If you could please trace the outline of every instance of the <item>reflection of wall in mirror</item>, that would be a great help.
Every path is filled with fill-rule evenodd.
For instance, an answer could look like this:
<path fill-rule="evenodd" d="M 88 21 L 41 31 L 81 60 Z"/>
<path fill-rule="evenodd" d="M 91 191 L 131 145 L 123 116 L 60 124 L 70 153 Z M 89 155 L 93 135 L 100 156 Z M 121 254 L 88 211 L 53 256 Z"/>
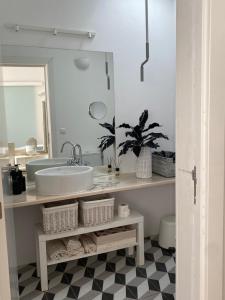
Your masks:
<path fill-rule="evenodd" d="M 52 115 L 52 123 L 54 124 L 55 132 L 53 132 L 53 155 L 57 156 L 62 143 L 66 140 L 70 140 L 81 145 L 84 152 L 91 153 L 96 153 L 98 150 L 98 146 L 99 142 L 98 138 L 105 134 L 105 132 L 98 124 L 99 121 L 91 118 L 89 114 L 89 105 L 95 101 L 102 101 L 107 107 L 107 114 L 100 122 L 110 122 L 111 124 L 114 114 L 114 94 L 113 87 L 111 91 L 107 90 L 105 71 L 105 58 L 103 53 L 88 53 L 90 61 L 90 65 L 88 69 L 84 71 L 79 69 L 74 66 L 72 58 L 75 56 L 80 56 L 79 51 L 59 51 L 54 57 L 54 104 L 53 109 L 55 109 L 54 114 L 54 118 Z M 66 128 L 62 135 L 60 128 Z"/>

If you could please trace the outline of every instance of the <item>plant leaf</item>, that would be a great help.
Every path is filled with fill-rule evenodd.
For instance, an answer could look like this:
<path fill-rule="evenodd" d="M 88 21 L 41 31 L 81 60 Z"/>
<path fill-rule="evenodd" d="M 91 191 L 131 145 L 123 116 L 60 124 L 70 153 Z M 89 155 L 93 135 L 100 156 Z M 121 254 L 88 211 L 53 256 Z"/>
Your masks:
<path fill-rule="evenodd" d="M 126 140 L 128 141 L 121 142 L 118 146 L 118 148 L 122 147 L 123 145 L 127 143 L 132 144 L 136 143 L 135 142 L 134 140 Z"/>
<path fill-rule="evenodd" d="M 111 137 L 107 139 L 103 146 L 101 150 L 103 151 L 107 149 L 109 147 L 114 144 L 115 140 L 115 137 L 112 137 L 111 135 Z"/>
<path fill-rule="evenodd" d="M 113 134 L 115 134 L 115 128 L 113 127 L 114 126 L 108 123 L 99 123 L 99 125 L 103 127 L 104 128 L 105 128 L 111 132 Z"/>
<path fill-rule="evenodd" d="M 132 128 L 129 124 L 125 123 L 122 124 L 117 127 L 119 128 L 123 128 L 132 129 Z"/>
<path fill-rule="evenodd" d="M 140 117 L 139 120 L 139 125 L 142 130 L 143 130 L 148 119 L 148 110 L 144 110 L 144 111 Z"/>
<path fill-rule="evenodd" d="M 149 140 L 148 142 L 143 145 L 146 146 L 147 146 L 151 148 L 158 149 L 156 148 L 160 147 L 158 143 L 154 143 L 153 141 Z"/>
<path fill-rule="evenodd" d="M 156 127 L 161 127 L 159 123 L 151 123 L 153 124 L 149 124 L 149 126 L 145 129 L 142 131 L 145 132 Z"/>
<path fill-rule="evenodd" d="M 150 137 L 151 136 L 155 138 L 163 138 L 169 140 L 168 136 L 165 135 L 161 133 L 152 133 L 154 132 L 150 133 Z"/>
<path fill-rule="evenodd" d="M 135 126 L 133 131 L 138 142 L 139 143 L 143 142 L 142 141 L 142 131 L 139 125 L 137 125 Z"/>
<path fill-rule="evenodd" d="M 106 150 L 109 147 L 115 143 L 115 136 L 111 135 L 107 136 L 105 136 L 99 139 L 102 139 L 100 145 L 98 146 L 101 150 L 102 151 Z"/>
<path fill-rule="evenodd" d="M 132 130 L 131 132 L 126 132 L 125 134 L 126 138 L 127 136 L 134 137 L 135 139 L 135 134 Z"/>
<path fill-rule="evenodd" d="M 135 141 L 131 140 L 127 140 L 129 141 L 126 141 L 120 144 L 122 148 L 119 154 L 119 156 L 126 154 L 127 152 L 130 148 L 132 149 L 135 143 Z"/>
<path fill-rule="evenodd" d="M 105 135 L 107 136 L 103 136 L 97 139 L 102 139 L 107 138 L 113 136 L 111 135 Z"/>

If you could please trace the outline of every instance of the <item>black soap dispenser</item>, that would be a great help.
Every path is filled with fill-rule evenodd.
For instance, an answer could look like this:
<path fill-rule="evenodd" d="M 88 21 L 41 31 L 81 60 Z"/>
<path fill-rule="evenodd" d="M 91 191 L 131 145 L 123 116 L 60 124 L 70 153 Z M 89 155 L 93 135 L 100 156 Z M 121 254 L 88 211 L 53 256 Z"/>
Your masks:
<path fill-rule="evenodd" d="M 20 182 L 18 165 L 15 165 L 14 169 L 13 167 L 10 173 L 12 180 L 12 191 L 14 195 L 17 195 L 22 193 L 21 180 Z"/>
<path fill-rule="evenodd" d="M 12 191 L 14 195 L 16 195 L 20 194 L 24 191 L 26 190 L 26 183 L 25 176 L 23 176 L 21 169 L 20 171 L 18 165 L 15 165 L 14 169 L 13 167 L 10 173 L 12 180 Z"/>
<path fill-rule="evenodd" d="M 26 191 L 26 181 L 25 177 L 20 169 L 19 171 L 18 169 L 18 174 L 19 180 L 21 187 L 22 192 L 25 191 Z"/>

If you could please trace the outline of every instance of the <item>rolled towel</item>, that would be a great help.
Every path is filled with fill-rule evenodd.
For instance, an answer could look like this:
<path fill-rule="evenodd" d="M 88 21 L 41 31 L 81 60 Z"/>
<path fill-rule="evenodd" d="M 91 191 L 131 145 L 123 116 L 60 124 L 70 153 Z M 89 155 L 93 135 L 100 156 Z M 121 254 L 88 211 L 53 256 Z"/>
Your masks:
<path fill-rule="evenodd" d="M 63 240 L 62 240 L 68 252 L 72 252 L 80 249 L 82 245 L 81 244 L 79 240 L 79 237 L 75 236 L 73 237 L 63 238 Z"/>
<path fill-rule="evenodd" d="M 92 238 L 88 235 L 82 235 L 80 238 L 80 240 L 84 249 L 85 253 L 91 253 L 96 252 L 97 248 L 96 244 L 93 242 Z"/>
<path fill-rule="evenodd" d="M 48 257 L 52 260 L 60 260 L 62 258 L 66 257 L 68 254 L 66 249 L 62 241 L 60 240 L 52 240 L 47 243 L 47 251 Z"/>
<path fill-rule="evenodd" d="M 80 255 L 84 254 L 84 249 L 82 245 L 80 248 L 76 250 L 72 250 L 68 251 L 68 255 L 71 256 L 82 256 Z"/>

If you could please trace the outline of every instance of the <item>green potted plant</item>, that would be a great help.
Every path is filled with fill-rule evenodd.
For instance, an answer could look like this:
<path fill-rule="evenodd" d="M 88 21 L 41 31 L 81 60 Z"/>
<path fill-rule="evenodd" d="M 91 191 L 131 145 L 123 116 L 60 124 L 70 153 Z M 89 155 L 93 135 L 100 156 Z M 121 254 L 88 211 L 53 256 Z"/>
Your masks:
<path fill-rule="evenodd" d="M 167 136 L 159 132 L 152 132 L 151 130 L 161 126 L 157 123 L 152 123 L 147 126 L 148 116 L 148 110 L 144 110 L 139 119 L 139 123 L 135 126 L 132 126 L 126 123 L 121 124 L 118 128 L 124 128 L 129 130 L 125 134 L 127 140 L 119 144 L 120 151 L 119 156 L 124 155 L 130 150 L 135 154 L 137 158 L 136 167 L 136 174 L 137 178 L 148 178 L 152 177 L 152 155 L 151 148 L 156 149 L 161 146 L 155 141 L 161 138 L 169 140 Z"/>

